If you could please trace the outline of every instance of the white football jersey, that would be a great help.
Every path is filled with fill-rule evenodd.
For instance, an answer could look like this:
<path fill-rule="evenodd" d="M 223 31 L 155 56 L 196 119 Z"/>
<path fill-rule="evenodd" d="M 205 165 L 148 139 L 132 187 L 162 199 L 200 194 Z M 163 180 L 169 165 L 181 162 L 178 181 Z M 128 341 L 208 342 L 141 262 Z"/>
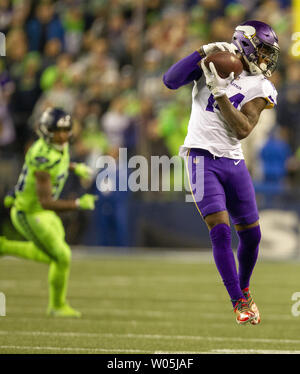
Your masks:
<path fill-rule="evenodd" d="M 225 157 L 235 159 L 244 159 L 240 141 L 237 138 L 234 132 L 226 122 L 221 113 L 213 96 L 206 85 L 204 73 L 198 81 L 194 81 L 194 85 L 192 93 L 192 109 L 188 126 L 188 132 L 183 145 L 180 149 L 180 155 L 185 156 L 189 148 L 201 148 L 207 150 L 212 154 L 219 157 Z M 271 82 L 261 74 L 257 75 L 251 75 L 244 70 L 240 76 L 233 80 L 226 89 L 226 93 L 229 99 L 238 110 L 241 110 L 242 106 L 253 99 L 259 97 L 265 98 L 268 102 L 266 108 L 271 108 L 276 105 L 277 91 Z"/>

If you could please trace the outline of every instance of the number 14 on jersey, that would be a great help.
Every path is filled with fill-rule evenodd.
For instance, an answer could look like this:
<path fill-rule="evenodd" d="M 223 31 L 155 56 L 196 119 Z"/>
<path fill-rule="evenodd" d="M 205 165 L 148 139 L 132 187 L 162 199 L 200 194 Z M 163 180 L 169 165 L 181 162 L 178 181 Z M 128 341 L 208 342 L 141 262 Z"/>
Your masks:
<path fill-rule="evenodd" d="M 229 97 L 230 102 L 232 103 L 235 108 L 237 108 L 244 98 L 245 97 L 243 94 L 239 93 Z M 212 94 L 211 94 L 208 99 L 208 104 L 206 108 L 206 111 L 214 112 L 215 110 L 213 109 L 218 109 L 219 111 L 219 108 L 215 101 L 215 100 Z"/>

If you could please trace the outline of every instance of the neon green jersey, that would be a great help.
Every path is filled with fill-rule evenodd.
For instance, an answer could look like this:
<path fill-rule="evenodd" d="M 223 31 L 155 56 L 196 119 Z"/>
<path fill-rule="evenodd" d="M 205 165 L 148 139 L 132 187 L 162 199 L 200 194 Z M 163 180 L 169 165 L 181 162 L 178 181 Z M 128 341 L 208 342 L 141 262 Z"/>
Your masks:
<path fill-rule="evenodd" d="M 19 177 L 15 190 L 16 199 L 14 204 L 18 210 L 22 210 L 26 212 L 34 212 L 44 210 L 39 202 L 36 190 L 36 182 L 35 171 L 44 171 L 50 174 L 52 186 L 52 197 L 57 200 L 63 188 L 68 175 L 70 161 L 69 152 L 69 145 L 66 146 L 63 151 L 59 151 L 50 144 L 47 143 L 44 139 L 40 138 L 31 146 L 26 155 L 22 171 Z"/>

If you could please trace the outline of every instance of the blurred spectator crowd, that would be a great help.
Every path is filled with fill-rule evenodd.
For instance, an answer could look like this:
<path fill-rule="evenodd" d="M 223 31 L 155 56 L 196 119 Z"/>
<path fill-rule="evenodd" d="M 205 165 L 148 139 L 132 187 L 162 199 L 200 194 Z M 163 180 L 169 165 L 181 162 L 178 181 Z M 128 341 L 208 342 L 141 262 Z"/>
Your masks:
<path fill-rule="evenodd" d="M 93 168 L 98 155 L 107 154 L 117 158 L 119 147 L 127 147 L 129 155 L 140 154 L 148 158 L 153 155 L 176 155 L 185 137 L 191 103 L 191 86 L 183 87 L 177 91 L 168 90 L 162 83 L 162 75 L 173 63 L 207 43 L 215 41 L 230 41 L 236 25 L 248 19 L 257 19 L 270 24 L 278 34 L 281 51 L 279 68 L 271 79 L 279 92 L 277 109 L 264 112 L 259 124 L 253 133 L 243 144 L 249 168 L 259 189 L 270 188 L 279 189 L 298 185 L 300 165 L 300 63 L 291 56 L 292 15 L 290 1 L 281 0 L 252 1 L 212 0 L 77 0 L 0 0 L 0 31 L 6 35 L 6 57 L 0 57 L 0 163 L 1 181 L 0 198 L 15 184 L 26 150 L 33 140 L 36 120 L 46 106 L 60 106 L 73 115 L 74 127 L 73 160 L 88 162 Z M 69 195 L 79 193 L 82 186 L 71 180 L 68 190 Z M 103 212 L 114 212 L 112 205 L 103 206 Z M 118 198 L 109 204 L 120 204 Z M 125 226 L 126 214 L 121 219 Z"/>

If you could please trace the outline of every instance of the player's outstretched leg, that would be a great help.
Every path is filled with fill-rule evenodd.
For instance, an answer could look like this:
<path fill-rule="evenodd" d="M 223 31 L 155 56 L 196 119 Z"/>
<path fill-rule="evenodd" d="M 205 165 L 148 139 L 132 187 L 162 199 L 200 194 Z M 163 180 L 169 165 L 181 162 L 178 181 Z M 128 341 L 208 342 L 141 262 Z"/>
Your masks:
<path fill-rule="evenodd" d="M 79 317 L 80 313 L 71 308 L 66 301 L 66 293 L 70 269 L 71 255 L 71 251 L 64 238 L 65 236 L 63 225 L 59 217 L 53 211 L 43 211 L 30 214 L 18 211 L 14 206 L 11 210 L 11 218 L 14 226 L 22 236 L 23 236 L 30 242 L 5 242 L 4 247 L 6 250 L 10 249 L 11 254 L 18 255 L 21 257 L 36 260 L 46 259 L 50 266 L 48 275 L 49 285 L 49 297 L 48 314 L 61 317 Z"/>
<path fill-rule="evenodd" d="M 21 241 L 9 240 L 4 237 L 0 237 L 0 255 L 16 256 L 17 257 L 45 263 L 50 264 L 51 260 L 47 254 L 46 254 L 32 242 L 26 241 Z"/>
<path fill-rule="evenodd" d="M 238 271 L 240 286 L 244 295 L 248 302 L 251 310 L 255 314 L 255 318 L 251 322 L 251 324 L 255 325 L 260 323 L 260 314 L 258 309 L 250 293 L 249 288 L 250 279 L 258 257 L 259 247 L 261 236 L 260 226 L 259 225 L 238 231 L 237 232 L 239 239 L 239 244 L 237 252 L 237 256 L 239 264 L 239 273 Z"/>
<path fill-rule="evenodd" d="M 80 317 L 80 313 L 69 306 L 66 301 L 66 295 L 68 280 L 70 269 L 70 264 L 71 252 L 68 246 L 59 250 L 60 254 L 58 259 L 54 261 L 38 247 L 33 242 L 8 240 L 4 237 L 0 237 L 0 255 L 5 255 L 16 256 L 22 258 L 45 263 L 50 264 L 48 277 L 49 281 L 49 301 L 48 314 L 55 316 L 72 317 Z"/>
<path fill-rule="evenodd" d="M 231 246 L 231 228 L 225 223 L 219 223 L 210 230 L 210 236 L 212 244 L 214 257 L 216 265 L 231 299 L 233 305 L 237 323 L 242 324 L 249 322 L 254 318 L 254 314 L 252 313 L 240 287 L 234 256 Z"/>

